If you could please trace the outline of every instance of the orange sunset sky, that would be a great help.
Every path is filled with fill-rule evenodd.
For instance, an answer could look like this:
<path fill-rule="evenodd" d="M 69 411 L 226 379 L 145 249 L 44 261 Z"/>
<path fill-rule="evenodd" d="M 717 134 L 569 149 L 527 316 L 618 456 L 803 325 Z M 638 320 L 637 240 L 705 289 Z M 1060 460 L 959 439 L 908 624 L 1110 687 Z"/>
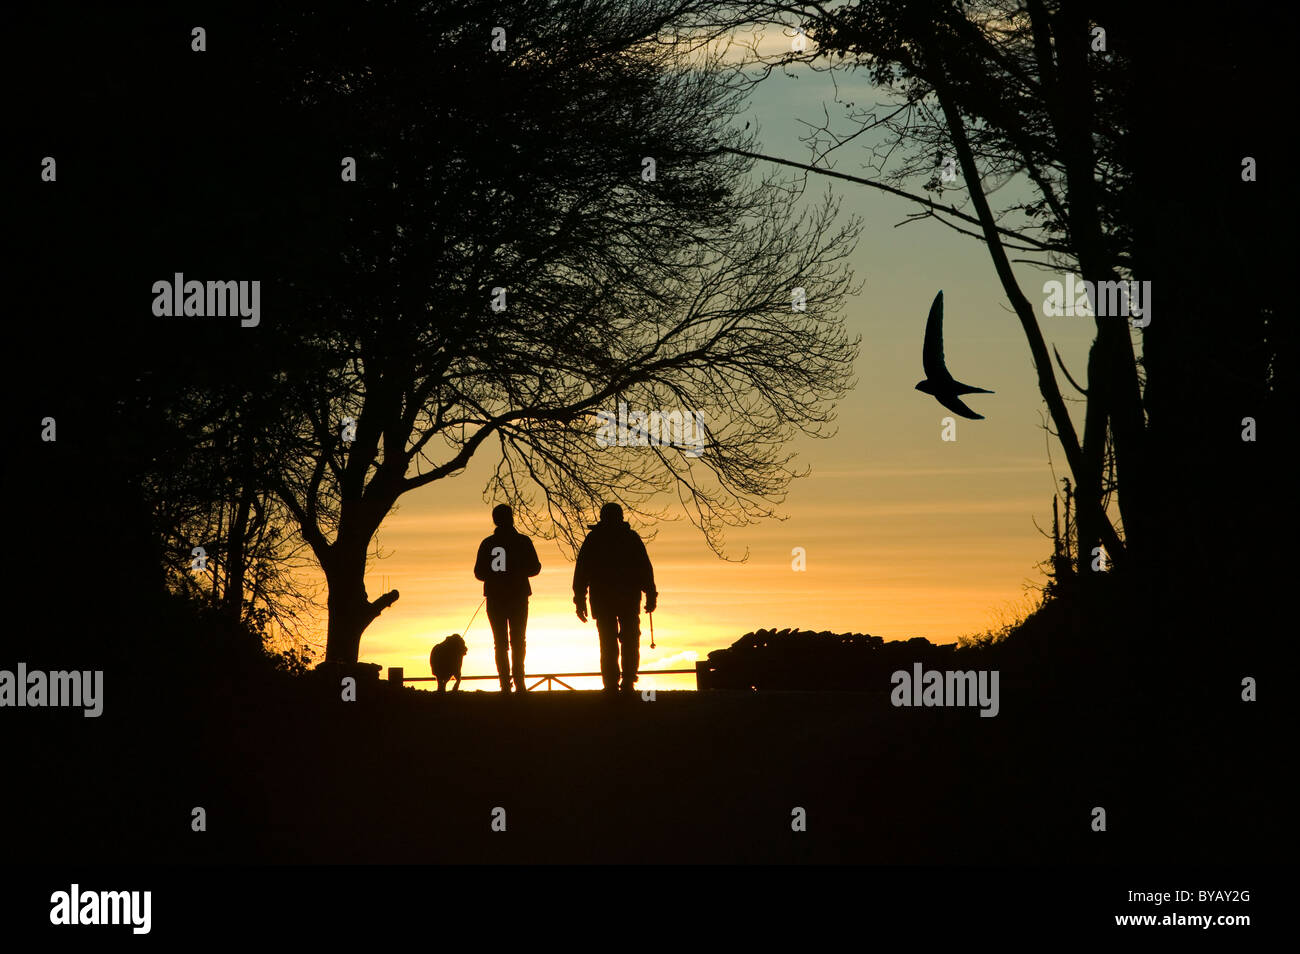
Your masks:
<path fill-rule="evenodd" d="M 749 560 L 731 564 L 712 554 L 701 533 L 686 521 L 634 526 L 646 536 L 660 594 L 652 652 L 643 613 L 642 669 L 684 668 L 753 629 L 765 627 L 872 633 L 891 640 L 921 635 L 940 643 L 1000 625 L 1026 602 L 1025 584 L 1043 582 L 1037 564 L 1050 554 L 1050 542 L 1034 525 L 1050 530 L 1054 474 L 1067 475 L 1062 454 L 1043 429 L 1044 416 L 1026 341 L 1000 287 L 983 244 L 931 222 L 897 226 L 914 206 L 863 187 L 812 176 L 807 195 L 816 199 L 829 186 L 865 224 L 852 264 L 863 289 L 844 312 L 851 333 L 862 335 L 855 388 L 839 406 L 836 437 L 795 442 L 796 466 L 811 467 L 810 476 L 794 481 L 780 511 L 788 518 L 729 531 L 727 555 Z M 402 598 L 366 630 L 361 643 L 361 661 L 405 667 L 407 675 L 427 676 L 431 644 L 456 631 L 467 635 L 464 674 L 494 674 L 492 639 L 484 612 L 464 630 L 483 593 L 471 572 L 478 542 L 493 529 L 483 487 L 499 453 L 489 442 L 465 472 L 405 496 L 379 530 L 380 559 L 372 560 L 366 580 L 371 596 L 396 587 Z M 533 581 L 527 656 L 528 672 L 593 671 L 599 668 L 595 623 L 580 624 L 571 606 L 572 559 L 553 541 L 535 539 L 543 570 Z M 753 95 L 751 118 L 759 129 L 762 151 L 807 162 L 796 119 L 843 115 L 827 77 L 801 69 L 797 79 L 776 73 Z M 986 421 L 958 420 L 956 442 L 941 441 L 941 420 L 950 413 L 913 386 L 922 379 L 921 354 L 926 315 L 938 290 L 944 290 L 946 357 L 954 377 L 997 392 L 968 399 Z M 1087 317 L 1044 318 L 1039 322 L 1077 379 L 1082 376 L 1094 326 Z M 1020 266 L 1021 285 L 1031 302 L 1041 302 L 1043 282 L 1062 275 Z M 839 171 L 865 175 L 861 153 L 848 146 L 835 155 Z M 694 688 L 694 677 L 643 677 L 640 688 Z M 840 98 L 862 103 L 883 99 L 868 87 L 850 88 L 841 77 Z M 806 549 L 807 571 L 792 570 L 794 547 Z M 496 689 L 495 681 L 466 682 L 461 690 Z M 580 688 L 598 687 L 594 679 L 577 681 Z"/>

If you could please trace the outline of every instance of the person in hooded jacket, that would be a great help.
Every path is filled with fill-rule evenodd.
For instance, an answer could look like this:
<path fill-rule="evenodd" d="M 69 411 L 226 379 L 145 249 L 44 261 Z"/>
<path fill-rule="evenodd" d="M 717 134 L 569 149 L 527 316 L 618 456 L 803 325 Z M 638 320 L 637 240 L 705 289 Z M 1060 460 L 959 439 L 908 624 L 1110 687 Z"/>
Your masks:
<path fill-rule="evenodd" d="M 573 579 L 574 602 L 578 618 L 585 623 L 588 618 L 587 602 L 589 592 L 591 616 L 595 619 L 599 639 L 601 671 L 605 690 L 632 692 L 639 665 L 639 617 L 642 592 L 646 597 L 645 606 L 647 613 L 652 613 L 658 603 L 651 563 L 643 541 L 624 519 L 621 507 L 615 503 L 606 503 L 601 509 L 599 522 L 589 527 L 590 531 L 579 551 Z"/>

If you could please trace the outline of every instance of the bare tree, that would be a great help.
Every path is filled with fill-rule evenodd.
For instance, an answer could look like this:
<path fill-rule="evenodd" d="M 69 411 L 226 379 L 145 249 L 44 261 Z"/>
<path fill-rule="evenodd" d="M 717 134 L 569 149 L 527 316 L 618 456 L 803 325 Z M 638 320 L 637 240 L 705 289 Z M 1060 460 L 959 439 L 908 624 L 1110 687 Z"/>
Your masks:
<path fill-rule="evenodd" d="M 363 587 L 368 545 L 400 496 L 456 474 L 491 441 L 502 455 L 489 489 L 515 502 L 541 496 L 525 522 L 573 544 L 593 506 L 610 497 L 645 515 L 661 493 L 673 493 L 717 550 L 725 527 L 768 517 L 795 473 L 787 443 L 794 434 L 828 435 L 835 401 L 849 386 L 857 347 L 838 315 L 854 284 L 846 265 L 859 225 L 837 222 L 831 198 L 801 209 L 799 191 L 773 177 L 750 178 L 751 161 L 732 152 L 754 144 L 731 124 L 742 103 L 729 71 L 686 36 L 681 5 L 651 1 L 629 4 L 567 2 L 388 9 L 384 17 L 349 26 L 347 51 L 316 42 L 339 25 L 312 19 L 287 32 L 286 58 L 318 57 L 292 95 L 320 124 L 366 145 L 337 275 L 300 327 L 303 346 L 318 351 L 330 373 L 283 409 L 295 427 L 276 488 L 325 573 L 328 589 L 328 661 L 356 661 L 365 628 L 399 597 L 396 590 L 371 599 Z M 621 405 L 632 413 L 661 413 L 679 430 L 652 434 L 646 421 L 611 435 Z M 505 48 L 489 47 L 499 24 Z"/>
<path fill-rule="evenodd" d="M 304 571 L 311 566 L 306 546 L 297 535 L 293 517 L 270 488 L 287 437 L 274 416 L 279 404 L 274 380 L 262 379 L 256 392 L 247 380 L 180 388 L 167 396 L 159 419 L 149 422 L 152 456 L 138 474 L 142 494 L 150 505 L 153 531 L 159 541 L 168 587 L 198 597 L 232 623 L 253 629 L 267 641 L 301 645 L 312 613 L 314 590 Z"/>
<path fill-rule="evenodd" d="M 809 124 L 813 163 L 787 163 L 864 184 L 916 201 L 923 208 L 910 219 L 934 219 L 985 242 L 997 274 L 1025 334 L 1051 420 L 1075 480 L 1080 568 L 1092 560 L 1093 545 L 1103 543 L 1111 560 L 1121 564 L 1142 538 L 1149 481 L 1140 377 L 1128 321 L 1099 315 L 1081 394 L 1086 407 L 1081 435 L 1070 415 L 1035 310 L 1012 271 L 1012 253 L 1028 253 L 1022 261 L 1057 271 L 1078 270 L 1094 287 L 1133 276 L 1133 216 L 1124 214 L 1134 189 L 1123 103 L 1131 71 L 1123 50 L 1093 50 L 1092 23 L 1079 4 L 993 0 L 963 4 L 870 0 L 831 7 L 818 3 L 734 4 L 736 22 L 781 27 L 791 36 L 807 33 L 805 48 L 764 55 L 755 48 L 750 60 L 765 66 L 760 78 L 777 65 L 797 61 L 831 71 L 863 69 L 877 86 L 898 95 L 893 106 L 850 109 L 851 133 L 836 132 L 834 120 Z M 867 144 L 872 179 L 830 171 L 831 154 L 850 144 Z M 1116 495 L 1122 530 L 1107 513 L 1104 472 L 1111 444 L 1120 492 Z M 1026 185 L 1035 198 L 994 208 L 990 195 L 1013 179 Z M 960 206 L 942 202 L 953 191 L 969 199 Z M 928 195 L 900 188 L 920 178 Z"/>

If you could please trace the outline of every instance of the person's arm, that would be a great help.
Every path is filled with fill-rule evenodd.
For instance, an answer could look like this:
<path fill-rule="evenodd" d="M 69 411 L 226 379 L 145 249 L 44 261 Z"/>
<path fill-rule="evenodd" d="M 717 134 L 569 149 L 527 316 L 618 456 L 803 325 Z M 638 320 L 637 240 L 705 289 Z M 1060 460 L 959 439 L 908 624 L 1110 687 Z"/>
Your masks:
<path fill-rule="evenodd" d="M 642 575 L 643 579 L 642 588 L 646 595 L 645 607 L 647 613 L 653 613 L 657 606 L 657 591 L 653 575 L 653 568 L 643 541 L 637 536 L 637 543 L 639 548 L 642 565 Z"/>
<path fill-rule="evenodd" d="M 589 576 L 587 541 L 584 541 L 579 550 L 575 565 L 573 580 L 573 590 L 575 601 L 580 600 L 585 601 L 588 587 L 590 581 Z"/>
<path fill-rule="evenodd" d="M 533 543 L 530 537 L 525 537 L 527 554 L 529 561 L 526 572 L 528 577 L 532 577 L 538 575 L 541 569 L 541 565 Z"/>
<path fill-rule="evenodd" d="M 586 595 L 590 580 L 589 575 L 587 548 L 587 541 L 584 541 L 579 551 L 575 564 L 573 583 L 574 601 L 576 613 L 580 621 L 585 623 L 587 619 Z"/>
<path fill-rule="evenodd" d="M 488 544 L 490 541 L 485 539 L 480 545 L 477 554 L 474 569 L 474 574 L 475 578 L 481 581 L 487 581 L 490 567 Z"/>

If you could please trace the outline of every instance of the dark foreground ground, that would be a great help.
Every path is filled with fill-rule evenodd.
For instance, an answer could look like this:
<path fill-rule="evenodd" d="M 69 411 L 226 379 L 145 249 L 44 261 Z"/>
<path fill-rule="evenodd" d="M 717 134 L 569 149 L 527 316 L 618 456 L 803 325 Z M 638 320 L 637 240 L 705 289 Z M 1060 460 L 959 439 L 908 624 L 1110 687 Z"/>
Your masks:
<path fill-rule="evenodd" d="M 441 696 L 371 682 L 353 704 L 320 677 L 241 680 L 183 695 L 109 674 L 104 715 L 95 721 L 64 710 L 11 710 L 5 788 L 13 802 L 6 839 L 10 859 L 49 862 L 766 862 L 941 863 L 1072 862 L 1249 863 L 1277 858 L 1278 777 L 1292 756 L 1269 746 L 1265 709 L 1236 700 L 1226 673 L 1216 699 L 1145 695 L 1131 685 L 1064 695 L 1003 683 L 999 716 L 984 719 L 973 709 L 893 708 L 886 692 L 668 692 L 612 702 L 590 692 L 543 692 L 521 699 L 471 691 Z M 195 806 L 206 809 L 207 832 L 190 830 Z M 1106 808 L 1106 832 L 1092 831 L 1093 808 Z M 807 831 L 791 831 L 794 808 L 806 810 Z M 491 830 L 495 808 L 505 809 L 505 832 Z"/>

